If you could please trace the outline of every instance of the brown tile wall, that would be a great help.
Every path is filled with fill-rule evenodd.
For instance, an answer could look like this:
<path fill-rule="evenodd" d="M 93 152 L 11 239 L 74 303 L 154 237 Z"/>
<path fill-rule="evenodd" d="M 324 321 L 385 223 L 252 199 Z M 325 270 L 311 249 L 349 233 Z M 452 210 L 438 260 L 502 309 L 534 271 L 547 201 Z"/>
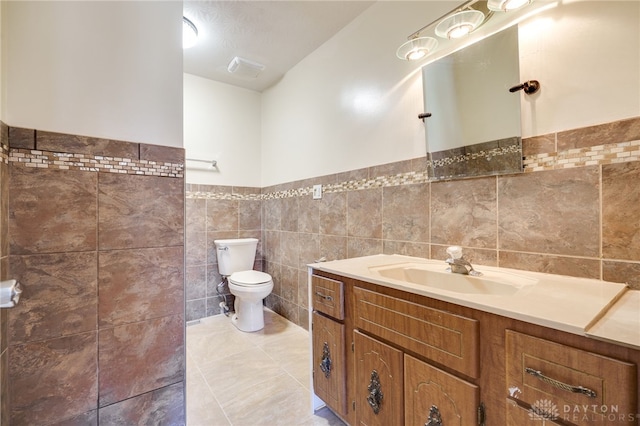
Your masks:
<path fill-rule="evenodd" d="M 522 140 L 526 173 L 449 181 L 429 182 L 426 172 L 428 162 L 424 159 L 416 159 L 279 185 L 262 189 L 262 252 L 265 270 L 274 277 L 274 290 L 266 301 L 267 306 L 301 326 L 308 327 L 307 278 L 306 265 L 322 258 L 330 260 L 380 253 L 396 253 L 444 260 L 446 247 L 454 244 L 463 246 L 466 254 L 474 263 L 627 283 L 640 290 L 640 217 L 637 213 L 640 196 L 640 118 L 636 118 Z M 216 197 L 223 198 L 230 188 L 211 187 L 207 203 L 217 203 Z M 322 200 L 312 200 L 312 184 L 323 184 L 324 192 Z M 217 224 L 217 217 L 210 217 L 210 226 L 234 227 L 226 217 Z M 568 160 L 576 156 L 589 158 L 589 162 Z M 194 225 L 187 221 L 187 235 Z M 537 163 L 543 157 L 546 167 Z M 242 199 L 236 204 L 243 210 Z M 187 242 L 187 263 L 190 248 Z M 228 209 L 221 204 L 219 211 Z"/>
<path fill-rule="evenodd" d="M 0 282 L 9 279 L 9 253 L 8 220 L 9 182 L 9 168 L 8 164 L 9 152 L 9 127 L 4 123 L 0 121 Z M 0 425 L 9 425 L 9 393 L 8 360 L 7 309 L 0 309 Z"/>
<path fill-rule="evenodd" d="M 254 269 L 263 270 L 262 256 L 262 202 L 259 188 L 239 187 L 228 187 L 187 184 L 185 205 L 186 239 L 185 245 L 186 255 L 186 277 L 185 286 L 186 308 L 186 320 L 191 321 L 221 313 L 220 303 L 224 300 L 233 311 L 234 296 L 229 293 L 227 285 L 221 288 L 219 294 L 217 286 L 222 280 L 218 270 L 214 240 L 229 238 L 246 238 L 251 237 L 260 239 Z"/>
<path fill-rule="evenodd" d="M 184 151 L 180 149 L 16 128 L 9 128 L 8 161 L 2 163 L 2 197 L 10 199 L 7 207 L 0 210 L 0 223 L 6 220 L 8 231 L 8 262 L 4 251 L 0 270 L 4 275 L 8 264 L 10 277 L 20 280 L 24 290 L 19 304 L 11 309 L 1 311 L 10 332 L 2 336 L 3 358 L 8 365 L 11 401 L 8 409 L 2 411 L 14 425 L 73 424 L 164 424 L 184 424 L 184 180 L 181 175 Z M 174 173 L 135 170 L 151 165 L 167 165 Z M 74 158 L 78 163 L 99 165 L 94 167 L 75 166 L 57 162 L 61 158 Z M 116 163 L 127 163 L 124 169 L 115 168 Z"/>

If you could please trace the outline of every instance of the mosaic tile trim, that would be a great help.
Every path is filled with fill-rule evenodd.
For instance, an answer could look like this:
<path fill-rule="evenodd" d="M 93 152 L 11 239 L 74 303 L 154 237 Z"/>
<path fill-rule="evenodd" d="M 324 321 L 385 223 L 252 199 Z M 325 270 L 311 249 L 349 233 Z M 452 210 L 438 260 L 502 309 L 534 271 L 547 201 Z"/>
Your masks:
<path fill-rule="evenodd" d="M 127 158 L 112 157 L 82 154 L 61 153 L 38 150 L 18 149 L 10 149 L 8 158 L 9 162 L 26 167 L 65 170 L 75 170 L 91 172 L 102 172 L 178 178 L 184 178 L 184 164 L 159 162 L 144 160 L 135 160 Z"/>
<path fill-rule="evenodd" d="M 323 185 L 323 193 L 335 193 L 355 190 L 388 187 L 429 182 L 428 172 L 413 172 L 378 177 L 370 179 L 353 180 L 334 184 Z M 220 193 L 198 192 L 186 191 L 186 198 L 193 199 L 234 200 L 258 200 L 279 199 L 306 196 L 310 196 L 314 189 L 310 186 L 290 190 L 273 192 L 266 194 L 242 194 Z"/>
<path fill-rule="evenodd" d="M 477 152 L 467 153 L 463 155 L 458 155 L 439 159 L 431 161 L 433 167 L 441 167 L 457 163 L 474 161 L 475 160 L 485 158 L 489 160 L 494 157 L 497 157 L 520 152 L 521 150 L 520 145 L 512 145 L 504 147 L 499 147 L 487 150 L 482 150 Z"/>
<path fill-rule="evenodd" d="M 4 144 L 0 144 L 0 162 L 4 162 L 2 163 L 7 164 L 9 163 L 9 146 Z"/>
<path fill-rule="evenodd" d="M 264 199 L 263 194 L 244 194 L 222 193 L 217 193 L 197 191 L 186 191 L 185 197 L 189 199 L 200 199 L 223 200 L 260 200 Z"/>
<path fill-rule="evenodd" d="M 640 140 L 634 141 L 601 145 L 582 148 L 577 148 L 555 153 L 548 153 L 526 156 L 523 161 L 525 172 L 532 172 L 561 169 L 618 163 L 636 161 L 640 161 Z"/>

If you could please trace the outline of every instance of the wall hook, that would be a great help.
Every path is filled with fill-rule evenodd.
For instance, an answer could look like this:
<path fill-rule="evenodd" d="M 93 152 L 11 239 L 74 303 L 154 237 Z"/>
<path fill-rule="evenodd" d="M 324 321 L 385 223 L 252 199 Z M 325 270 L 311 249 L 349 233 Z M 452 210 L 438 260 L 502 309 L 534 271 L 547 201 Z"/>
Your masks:
<path fill-rule="evenodd" d="M 520 90 L 524 90 L 525 94 L 526 94 L 530 95 L 535 93 L 540 89 L 540 85 L 539 81 L 535 80 L 529 80 L 520 85 L 514 86 L 509 89 L 510 92 L 516 92 Z"/>

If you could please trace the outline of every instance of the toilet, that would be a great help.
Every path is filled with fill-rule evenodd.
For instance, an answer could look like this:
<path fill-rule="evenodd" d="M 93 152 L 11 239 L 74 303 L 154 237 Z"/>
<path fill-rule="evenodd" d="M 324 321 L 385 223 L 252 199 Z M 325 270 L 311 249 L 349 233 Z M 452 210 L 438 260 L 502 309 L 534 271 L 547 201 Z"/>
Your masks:
<path fill-rule="evenodd" d="M 271 293 L 274 286 L 271 275 L 253 269 L 258 239 L 254 238 L 245 238 L 241 239 L 228 239 L 214 240 L 218 262 L 219 273 L 227 279 L 229 290 L 235 297 L 235 313 L 232 317 L 232 322 L 240 331 L 251 332 L 261 330 L 264 326 L 263 299 Z"/>

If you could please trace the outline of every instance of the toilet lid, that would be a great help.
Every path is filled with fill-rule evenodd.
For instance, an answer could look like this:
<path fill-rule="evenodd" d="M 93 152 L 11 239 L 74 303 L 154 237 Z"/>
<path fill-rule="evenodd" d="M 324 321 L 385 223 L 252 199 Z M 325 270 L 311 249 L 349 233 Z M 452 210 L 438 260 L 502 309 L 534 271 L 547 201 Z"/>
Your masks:
<path fill-rule="evenodd" d="M 229 278 L 231 282 L 237 285 L 244 285 L 246 286 L 262 284 L 269 282 L 273 278 L 268 274 L 263 272 L 252 270 L 247 270 L 233 273 Z"/>

